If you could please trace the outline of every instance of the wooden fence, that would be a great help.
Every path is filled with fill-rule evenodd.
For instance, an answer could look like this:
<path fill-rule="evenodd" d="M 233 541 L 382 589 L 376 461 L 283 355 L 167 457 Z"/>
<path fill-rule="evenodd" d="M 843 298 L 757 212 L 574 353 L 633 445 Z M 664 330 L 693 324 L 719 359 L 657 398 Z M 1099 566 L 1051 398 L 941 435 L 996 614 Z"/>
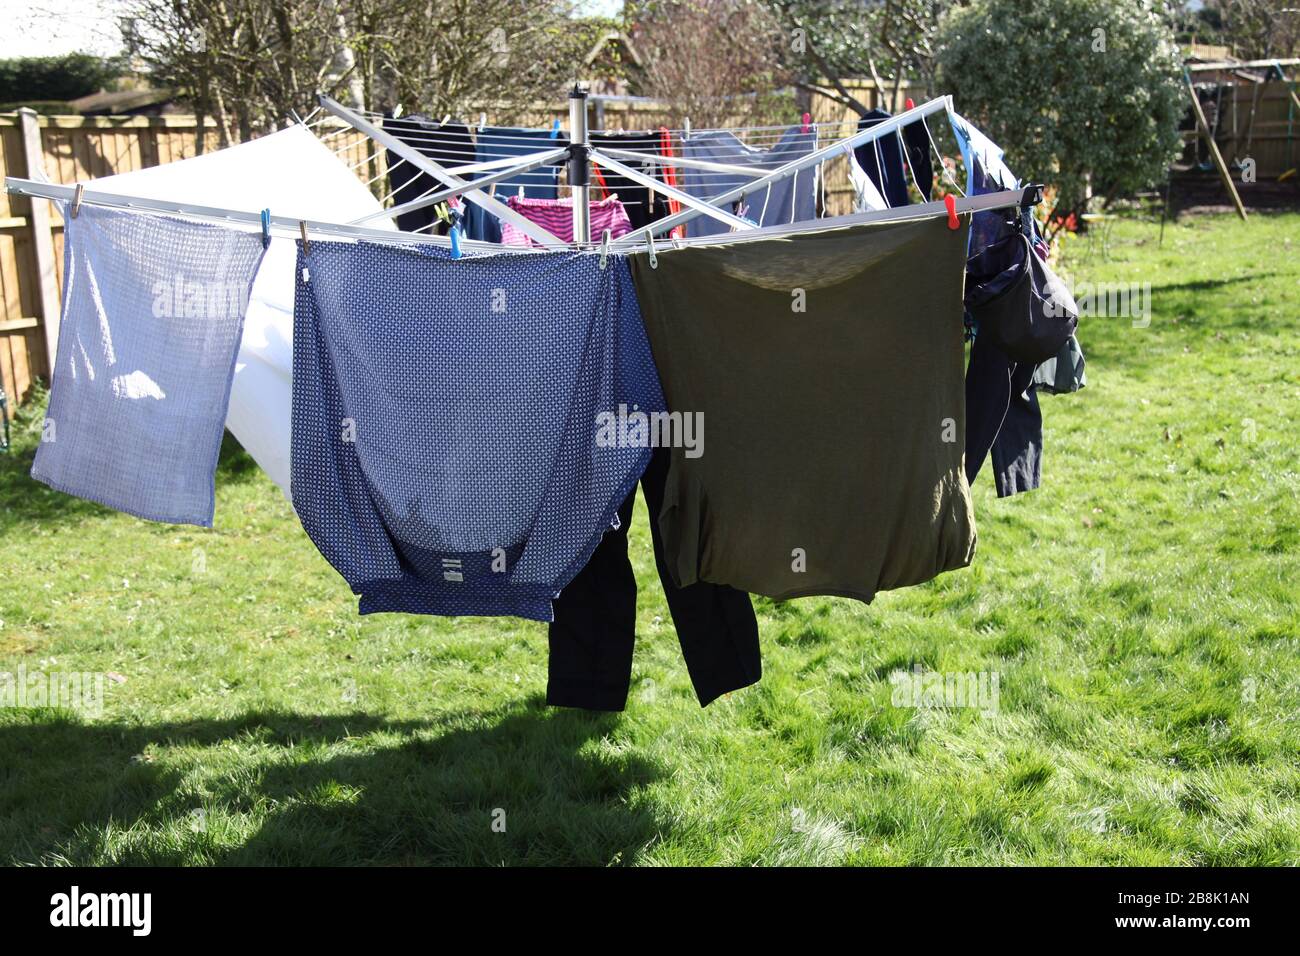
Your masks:
<path fill-rule="evenodd" d="M 36 179 L 43 173 L 54 183 L 72 183 L 189 158 L 197 153 L 197 128 L 194 116 L 136 117 L 39 116 L 29 111 L 0 115 L 0 175 Z M 55 203 L 2 194 L 0 198 L 0 385 L 15 404 L 25 399 L 38 379 L 47 381 L 58 333 L 59 303 L 62 276 L 63 224 Z M 665 108 L 649 101 L 592 101 L 589 121 L 593 129 L 652 129 L 671 122 Z M 385 174 L 382 151 L 368 163 L 375 146 L 363 135 L 340 129 L 327 142 L 364 182 Z M 824 204 L 829 215 L 850 211 L 852 199 L 845 158 L 824 164 Z M 823 146 L 848 129 L 855 115 L 825 97 L 815 97 L 810 109 L 815 122 L 828 125 L 822 132 Z M 526 125 L 549 126 L 555 118 L 568 125 L 567 104 L 541 106 L 524 121 Z M 851 89 L 869 107 L 882 102 L 870 82 L 854 82 Z M 211 121 L 205 131 L 205 150 L 220 149 L 219 130 Z"/>
<path fill-rule="evenodd" d="M 1291 84 L 1281 81 L 1270 81 L 1262 84 L 1240 83 L 1223 89 L 1221 94 L 1202 101 L 1210 124 L 1215 131 L 1215 139 L 1225 160 L 1230 164 L 1239 160 L 1254 159 L 1256 176 L 1259 181 L 1271 181 L 1300 164 L 1300 112 L 1291 96 Z M 1184 164 L 1194 164 L 1207 158 L 1203 146 L 1191 144 L 1196 135 L 1193 129 L 1184 135 L 1188 143 L 1183 160 Z M 1197 75 L 1197 81 L 1206 79 Z"/>

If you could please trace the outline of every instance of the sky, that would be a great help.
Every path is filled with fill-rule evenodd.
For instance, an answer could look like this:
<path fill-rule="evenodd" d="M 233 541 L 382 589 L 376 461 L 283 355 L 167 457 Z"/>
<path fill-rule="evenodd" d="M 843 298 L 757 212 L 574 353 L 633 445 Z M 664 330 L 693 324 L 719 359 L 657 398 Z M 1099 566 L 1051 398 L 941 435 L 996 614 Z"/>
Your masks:
<path fill-rule="evenodd" d="M 0 0 L 0 59 L 27 56 L 46 56 L 77 52 L 111 55 L 122 50 L 116 19 L 128 5 L 127 0 Z M 586 15 L 614 16 L 622 9 L 622 0 L 576 0 L 579 11 Z"/>
<path fill-rule="evenodd" d="M 55 55 L 81 51 L 104 55 L 120 52 L 121 44 L 116 18 L 125 6 L 124 0 L 0 0 L 0 22 L 5 26 L 0 31 L 0 58 Z"/>

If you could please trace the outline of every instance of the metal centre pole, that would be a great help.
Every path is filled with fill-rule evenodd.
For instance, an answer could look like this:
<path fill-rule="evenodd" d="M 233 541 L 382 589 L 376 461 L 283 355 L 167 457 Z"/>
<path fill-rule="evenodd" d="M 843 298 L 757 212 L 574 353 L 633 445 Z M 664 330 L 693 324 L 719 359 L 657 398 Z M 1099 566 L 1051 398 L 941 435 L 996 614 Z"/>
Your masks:
<path fill-rule="evenodd" d="M 591 245 L 590 211 L 589 207 L 590 151 L 587 118 L 587 103 L 588 91 L 575 84 L 569 95 L 570 135 L 570 157 L 568 165 L 568 179 L 571 187 L 573 236 L 575 243 L 580 246 Z"/>

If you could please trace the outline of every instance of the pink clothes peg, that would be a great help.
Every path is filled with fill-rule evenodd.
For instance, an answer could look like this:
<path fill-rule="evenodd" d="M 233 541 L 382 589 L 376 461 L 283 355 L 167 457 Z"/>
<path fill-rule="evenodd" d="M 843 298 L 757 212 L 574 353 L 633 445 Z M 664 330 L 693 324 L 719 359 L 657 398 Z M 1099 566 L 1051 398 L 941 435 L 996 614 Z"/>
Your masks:
<path fill-rule="evenodd" d="M 803 112 L 801 120 L 801 133 L 806 134 L 810 132 L 810 125 L 811 115 L 807 112 Z"/>

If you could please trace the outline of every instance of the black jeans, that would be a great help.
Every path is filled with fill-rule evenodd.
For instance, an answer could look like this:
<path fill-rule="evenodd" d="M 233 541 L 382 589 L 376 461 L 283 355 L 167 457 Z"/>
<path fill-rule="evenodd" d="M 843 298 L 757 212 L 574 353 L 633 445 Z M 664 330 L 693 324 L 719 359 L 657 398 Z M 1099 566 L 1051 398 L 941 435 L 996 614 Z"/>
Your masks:
<path fill-rule="evenodd" d="M 623 711 L 629 689 L 635 637 L 637 584 L 628 555 L 628 532 L 635 500 L 635 490 L 619 508 L 620 528 L 608 530 L 586 566 L 553 602 L 554 619 L 549 628 L 550 655 L 547 704 L 607 711 Z M 757 682 L 762 677 L 757 625 L 749 594 L 730 587 L 700 582 L 684 588 L 675 587 L 665 562 L 657 519 L 662 503 L 670 456 L 666 449 L 657 449 L 641 481 L 647 500 L 656 565 L 691 679 L 702 707 L 726 693 Z"/>

